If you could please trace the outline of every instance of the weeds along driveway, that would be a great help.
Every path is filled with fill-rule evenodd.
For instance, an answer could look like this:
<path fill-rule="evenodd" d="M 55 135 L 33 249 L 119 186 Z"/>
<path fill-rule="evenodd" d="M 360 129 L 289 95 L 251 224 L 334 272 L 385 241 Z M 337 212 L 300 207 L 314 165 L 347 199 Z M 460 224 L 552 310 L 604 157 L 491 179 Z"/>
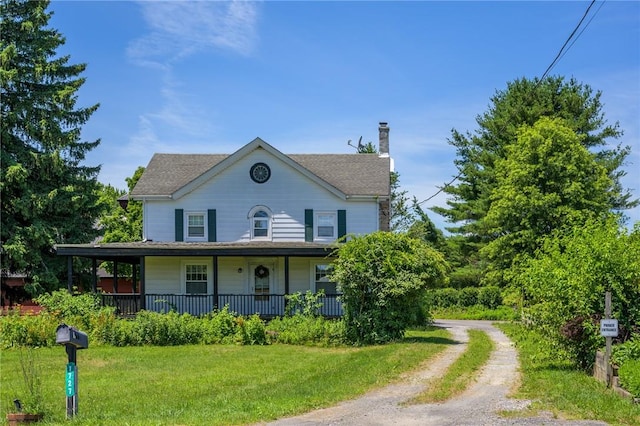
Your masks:
<path fill-rule="evenodd" d="M 559 420 L 548 417 L 502 418 L 496 412 L 503 410 L 517 410 L 525 408 L 529 405 L 529 401 L 512 399 L 507 397 L 512 387 L 519 382 L 517 353 L 511 341 L 488 321 L 438 320 L 434 325 L 446 328 L 451 332 L 453 340 L 459 343 L 448 348 L 438 356 L 424 369 L 402 378 L 400 382 L 373 391 L 353 400 L 343 402 L 335 406 L 315 411 L 299 416 L 279 420 L 268 424 L 280 426 L 323 425 L 537 425 L 573 425 L 577 426 L 606 425 L 606 423 L 594 421 L 573 421 Z M 486 332 L 495 343 L 495 349 L 476 381 L 462 395 L 442 403 L 411 405 L 403 403 L 426 389 L 428 379 L 437 377 L 445 373 L 447 368 L 466 348 L 468 341 L 467 329 L 476 329 Z"/>

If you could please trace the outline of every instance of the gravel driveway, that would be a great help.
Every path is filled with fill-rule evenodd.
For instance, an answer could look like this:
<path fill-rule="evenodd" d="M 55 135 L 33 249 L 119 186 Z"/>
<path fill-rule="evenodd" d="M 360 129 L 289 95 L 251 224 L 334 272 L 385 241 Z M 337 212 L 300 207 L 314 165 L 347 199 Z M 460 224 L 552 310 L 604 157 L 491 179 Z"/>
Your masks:
<path fill-rule="evenodd" d="M 496 412 L 502 410 L 516 410 L 528 407 L 529 401 L 511 399 L 507 397 L 512 387 L 519 382 L 517 354 L 510 340 L 488 321 L 437 320 L 435 325 L 448 329 L 459 344 L 450 346 L 424 370 L 413 373 L 397 383 L 373 391 L 353 400 L 343 402 L 335 406 L 307 413 L 303 415 L 279 420 L 268 424 L 277 426 L 328 425 L 574 425 L 578 426 L 597 425 L 606 425 L 606 423 L 594 421 L 575 421 L 557 420 L 550 416 L 505 419 L 498 416 Z M 464 350 L 468 341 L 467 329 L 478 329 L 487 333 L 495 343 L 496 348 L 477 381 L 469 389 L 459 396 L 443 403 L 412 405 L 401 404 L 425 389 L 427 379 L 440 375 Z"/>

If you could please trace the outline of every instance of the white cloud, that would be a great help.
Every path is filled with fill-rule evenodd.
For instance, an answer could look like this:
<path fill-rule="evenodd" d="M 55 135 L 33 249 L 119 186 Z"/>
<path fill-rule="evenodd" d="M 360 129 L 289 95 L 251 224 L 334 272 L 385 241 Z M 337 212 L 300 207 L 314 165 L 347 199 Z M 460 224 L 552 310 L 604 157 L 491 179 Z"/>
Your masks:
<path fill-rule="evenodd" d="M 151 31 L 145 36 L 132 42 L 129 46 L 127 53 L 134 60 L 144 65 L 154 61 L 150 58 L 156 58 L 161 63 L 180 59 L 200 51 L 219 48 L 228 49 L 243 55 L 251 54 L 257 40 L 256 26 L 257 22 L 257 3 L 240 1 L 225 2 L 211 1 L 169 1 L 157 2 L 139 2 L 143 16 Z"/>

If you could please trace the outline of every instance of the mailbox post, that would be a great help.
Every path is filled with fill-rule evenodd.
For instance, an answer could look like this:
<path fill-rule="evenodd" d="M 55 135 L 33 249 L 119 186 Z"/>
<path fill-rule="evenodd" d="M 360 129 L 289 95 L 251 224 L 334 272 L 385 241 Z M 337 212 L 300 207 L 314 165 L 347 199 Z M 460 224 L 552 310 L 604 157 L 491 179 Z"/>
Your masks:
<path fill-rule="evenodd" d="M 71 418 L 77 414 L 78 404 L 78 385 L 77 362 L 77 355 L 76 353 L 78 349 L 84 349 L 88 347 L 88 338 L 87 334 L 65 324 L 61 324 L 56 330 L 56 343 L 65 345 L 65 349 L 68 356 L 68 361 L 65 376 L 66 402 L 66 410 L 67 418 Z"/>

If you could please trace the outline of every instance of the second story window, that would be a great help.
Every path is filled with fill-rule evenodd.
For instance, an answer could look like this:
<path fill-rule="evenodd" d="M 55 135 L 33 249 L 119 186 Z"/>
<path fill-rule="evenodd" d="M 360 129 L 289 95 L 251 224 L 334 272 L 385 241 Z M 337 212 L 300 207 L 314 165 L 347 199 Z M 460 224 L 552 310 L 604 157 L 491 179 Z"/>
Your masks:
<path fill-rule="evenodd" d="M 205 213 L 187 213 L 187 239 L 205 239 Z"/>
<path fill-rule="evenodd" d="M 267 208 L 258 206 L 253 208 L 249 214 L 251 231 L 251 239 L 271 239 L 271 214 Z"/>
<path fill-rule="evenodd" d="M 333 212 L 318 212 L 316 215 L 316 237 L 320 239 L 336 239 L 336 214 Z"/>

